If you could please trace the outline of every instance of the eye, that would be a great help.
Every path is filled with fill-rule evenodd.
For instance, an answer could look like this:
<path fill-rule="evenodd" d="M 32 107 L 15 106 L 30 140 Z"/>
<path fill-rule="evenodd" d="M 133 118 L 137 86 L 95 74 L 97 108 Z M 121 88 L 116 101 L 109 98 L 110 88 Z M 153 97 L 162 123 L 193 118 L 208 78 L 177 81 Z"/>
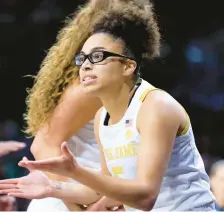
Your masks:
<path fill-rule="evenodd" d="M 103 60 L 103 56 L 104 56 L 103 52 L 92 52 L 91 56 L 93 61 L 95 62 L 102 61 Z"/>
<path fill-rule="evenodd" d="M 81 54 L 80 54 L 75 57 L 75 61 L 76 65 L 82 65 L 84 63 L 85 59 L 85 55 Z"/>

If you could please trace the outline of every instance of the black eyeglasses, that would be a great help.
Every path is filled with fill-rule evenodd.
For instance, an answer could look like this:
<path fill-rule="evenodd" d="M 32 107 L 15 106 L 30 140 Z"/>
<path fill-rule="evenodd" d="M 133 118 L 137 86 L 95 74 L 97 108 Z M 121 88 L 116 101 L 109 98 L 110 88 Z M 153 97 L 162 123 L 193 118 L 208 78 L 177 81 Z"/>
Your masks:
<path fill-rule="evenodd" d="M 74 63 L 75 61 L 75 65 L 79 66 L 83 66 L 82 65 L 88 57 L 88 59 L 92 64 L 98 63 L 104 60 L 109 57 L 113 56 L 114 57 L 126 58 L 127 59 L 133 60 L 135 59 L 126 56 L 110 52 L 106 51 L 96 51 L 92 52 L 86 55 L 83 53 L 81 53 L 75 56 Z"/>

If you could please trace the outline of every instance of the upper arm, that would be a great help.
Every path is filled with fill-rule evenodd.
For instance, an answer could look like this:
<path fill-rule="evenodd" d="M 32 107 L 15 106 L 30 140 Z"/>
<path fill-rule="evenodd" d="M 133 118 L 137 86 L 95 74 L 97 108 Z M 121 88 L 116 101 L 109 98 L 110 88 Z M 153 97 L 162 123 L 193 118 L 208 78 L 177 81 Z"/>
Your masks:
<path fill-rule="evenodd" d="M 143 103 L 141 108 L 139 114 L 137 122 L 137 126 L 141 137 L 138 158 L 138 162 L 137 177 L 140 181 L 144 183 L 150 188 L 152 188 L 148 190 L 154 194 L 151 194 L 157 196 L 159 192 L 164 173 L 168 165 L 169 160 L 172 150 L 175 139 L 183 117 L 183 111 L 180 105 L 171 97 L 167 94 L 160 91 L 156 92 L 152 95 L 148 95 Z"/>
<path fill-rule="evenodd" d="M 46 157 L 58 156 L 54 154 L 60 154 L 60 147 L 62 143 L 70 138 L 81 128 L 92 119 L 97 111 L 101 107 L 101 103 L 98 98 L 92 97 L 84 93 L 82 89 L 83 89 L 81 85 L 72 84 L 65 92 L 61 99 L 60 103 L 57 106 L 53 112 L 51 117 L 49 121 L 38 131 L 33 143 L 31 149 L 35 157 L 42 154 L 43 156 L 45 149 L 47 153 Z M 59 153 L 53 153 L 53 148 L 59 148 Z M 39 151 L 41 148 L 41 152 Z"/>
<path fill-rule="evenodd" d="M 104 154 L 102 145 L 100 140 L 99 133 L 100 117 L 102 109 L 103 108 L 99 109 L 95 116 L 94 123 L 94 129 L 95 135 L 98 145 L 99 151 L 100 149 L 100 153 L 101 169 L 103 174 L 110 175 L 109 172 L 108 168 L 107 167 L 106 160 Z"/>

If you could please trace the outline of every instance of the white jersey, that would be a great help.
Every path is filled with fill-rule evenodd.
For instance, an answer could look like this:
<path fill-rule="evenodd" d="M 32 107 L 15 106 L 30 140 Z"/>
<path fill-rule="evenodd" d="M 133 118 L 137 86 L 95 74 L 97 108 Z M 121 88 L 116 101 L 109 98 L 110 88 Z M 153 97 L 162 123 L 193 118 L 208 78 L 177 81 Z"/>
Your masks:
<path fill-rule="evenodd" d="M 165 172 L 158 197 L 153 209 L 153 211 L 177 211 L 189 210 L 209 204 L 213 205 L 214 198 L 210 190 L 209 179 L 205 171 L 202 159 L 196 147 L 193 133 L 189 118 L 188 123 L 183 131 L 176 137 L 172 152 L 167 169 Z M 102 109 L 99 131 L 100 140 L 101 140 L 108 169 L 113 176 L 117 176 L 126 179 L 135 179 L 136 177 L 138 148 L 140 141 L 140 135 L 136 127 L 136 122 L 140 108 L 147 94 L 152 91 L 157 89 L 153 87 L 147 82 L 143 80 L 136 91 L 124 116 L 118 123 L 108 126 L 108 114 L 105 108 Z M 127 210 L 132 210 L 137 211 L 137 209 L 131 208 L 125 206 Z"/>
<path fill-rule="evenodd" d="M 78 163 L 87 168 L 96 169 L 100 169 L 100 154 L 94 132 L 94 123 L 95 122 L 91 121 L 84 127 L 77 132 L 68 142 L 68 146 L 69 148 L 76 157 Z"/>
<path fill-rule="evenodd" d="M 89 168 L 95 170 L 100 170 L 101 165 L 100 164 L 100 155 L 97 143 L 95 138 L 94 131 L 93 121 L 91 121 L 85 126 L 76 133 L 68 142 L 68 146 L 69 148 L 76 157 L 78 163 L 87 168 Z M 68 212 L 69 210 L 61 200 L 56 198 L 46 198 L 44 199 L 32 200 L 28 207 L 27 211 L 30 212 L 61 212 L 63 211 Z M 75 183 L 79 183 L 75 181 L 71 179 L 71 182 Z"/>

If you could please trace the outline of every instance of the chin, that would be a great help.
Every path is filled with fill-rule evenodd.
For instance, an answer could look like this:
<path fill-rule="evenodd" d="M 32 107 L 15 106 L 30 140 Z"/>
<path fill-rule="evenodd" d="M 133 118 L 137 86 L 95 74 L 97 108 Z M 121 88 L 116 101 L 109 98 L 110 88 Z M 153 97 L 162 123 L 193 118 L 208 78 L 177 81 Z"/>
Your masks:
<path fill-rule="evenodd" d="M 92 86 L 84 86 L 84 92 L 92 95 L 97 96 L 100 92 L 101 88 L 99 86 L 95 86 L 91 85 Z"/>

